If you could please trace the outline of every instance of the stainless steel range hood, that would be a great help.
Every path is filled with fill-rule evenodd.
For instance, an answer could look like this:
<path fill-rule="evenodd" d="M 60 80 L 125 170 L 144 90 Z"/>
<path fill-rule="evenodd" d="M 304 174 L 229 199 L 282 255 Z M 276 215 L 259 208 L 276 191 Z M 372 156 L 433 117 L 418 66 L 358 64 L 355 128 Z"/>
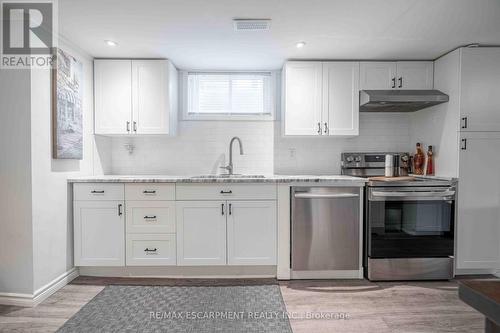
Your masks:
<path fill-rule="evenodd" d="M 360 112 L 412 112 L 449 101 L 449 96 L 437 90 L 362 90 L 360 93 Z"/>

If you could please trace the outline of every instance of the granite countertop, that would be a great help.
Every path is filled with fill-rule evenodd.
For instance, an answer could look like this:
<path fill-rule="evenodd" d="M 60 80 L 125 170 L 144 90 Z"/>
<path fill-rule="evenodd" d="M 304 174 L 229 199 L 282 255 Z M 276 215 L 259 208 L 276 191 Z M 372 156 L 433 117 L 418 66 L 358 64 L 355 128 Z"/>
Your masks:
<path fill-rule="evenodd" d="M 347 182 L 362 185 L 367 182 L 367 179 L 357 177 L 337 175 L 267 175 L 263 177 L 247 176 L 233 176 L 228 178 L 224 177 L 190 176 L 151 175 L 103 175 L 101 176 L 91 176 L 77 177 L 68 179 L 68 183 L 97 183 L 101 182 L 120 183 L 283 183 L 306 182 L 322 183 Z"/>

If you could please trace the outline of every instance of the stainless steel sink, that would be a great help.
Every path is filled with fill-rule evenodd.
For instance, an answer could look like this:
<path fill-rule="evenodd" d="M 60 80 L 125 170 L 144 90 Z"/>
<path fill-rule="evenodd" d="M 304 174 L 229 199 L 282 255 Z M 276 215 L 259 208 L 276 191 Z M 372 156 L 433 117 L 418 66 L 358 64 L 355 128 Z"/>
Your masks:
<path fill-rule="evenodd" d="M 206 179 L 210 179 L 229 178 L 265 178 L 265 176 L 263 175 L 253 175 L 233 174 L 231 175 L 227 174 L 223 174 L 219 175 L 199 175 L 193 176 L 190 178 Z"/>

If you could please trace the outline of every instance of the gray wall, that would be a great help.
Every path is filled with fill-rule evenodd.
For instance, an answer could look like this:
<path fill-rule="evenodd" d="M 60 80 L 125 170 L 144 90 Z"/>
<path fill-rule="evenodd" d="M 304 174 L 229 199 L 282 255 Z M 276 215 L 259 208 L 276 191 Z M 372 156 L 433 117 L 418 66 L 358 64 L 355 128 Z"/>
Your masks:
<path fill-rule="evenodd" d="M 0 70 L 0 166 L 0 292 L 31 294 L 33 290 L 33 252 L 31 214 L 31 154 L 30 115 L 30 70 Z"/>

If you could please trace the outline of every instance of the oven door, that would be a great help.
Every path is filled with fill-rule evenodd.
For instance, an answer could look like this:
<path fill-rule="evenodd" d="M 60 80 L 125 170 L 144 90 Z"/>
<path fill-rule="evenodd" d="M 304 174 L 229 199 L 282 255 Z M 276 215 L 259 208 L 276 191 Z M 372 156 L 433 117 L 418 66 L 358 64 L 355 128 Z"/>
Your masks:
<path fill-rule="evenodd" d="M 455 192 L 454 188 L 444 187 L 373 187 L 368 189 L 367 224 L 367 243 L 368 258 L 410 258 L 443 257 L 453 256 L 454 250 L 454 212 Z"/>

